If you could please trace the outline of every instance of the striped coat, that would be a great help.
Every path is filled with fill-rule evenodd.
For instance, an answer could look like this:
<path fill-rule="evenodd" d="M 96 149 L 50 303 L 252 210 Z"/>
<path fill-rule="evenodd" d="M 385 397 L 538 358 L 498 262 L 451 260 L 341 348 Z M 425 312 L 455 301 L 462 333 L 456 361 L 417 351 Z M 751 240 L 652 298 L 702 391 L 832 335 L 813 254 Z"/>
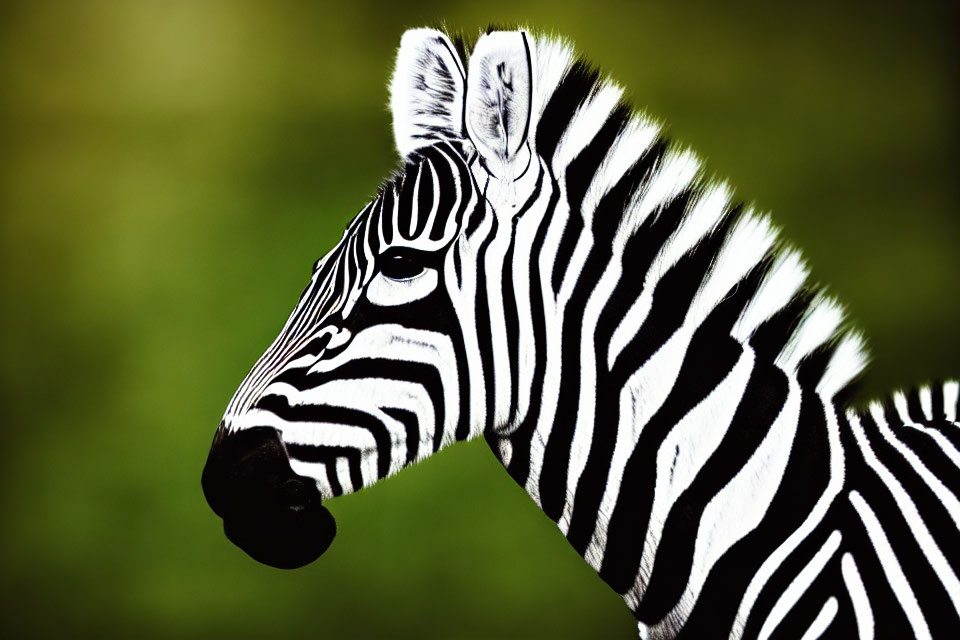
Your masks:
<path fill-rule="evenodd" d="M 734 201 L 727 185 L 707 178 L 696 155 L 669 142 L 655 122 L 624 105 L 619 88 L 574 56 L 568 44 L 522 31 L 486 33 L 472 46 L 434 30 L 419 29 L 404 35 L 390 89 L 395 138 L 404 165 L 347 227 L 341 242 L 320 260 L 285 327 L 238 388 L 217 431 L 202 482 L 231 539 L 258 560 L 280 567 L 302 566 L 326 551 L 336 527 L 321 501 L 366 487 L 457 441 L 483 436 L 504 467 L 634 613 L 642 637 L 947 637 L 960 623 L 958 464 L 957 383 L 936 384 L 855 410 L 847 406 L 850 387 L 867 363 L 860 335 L 845 328 L 841 306 L 809 283 L 803 260 L 760 213 Z"/>

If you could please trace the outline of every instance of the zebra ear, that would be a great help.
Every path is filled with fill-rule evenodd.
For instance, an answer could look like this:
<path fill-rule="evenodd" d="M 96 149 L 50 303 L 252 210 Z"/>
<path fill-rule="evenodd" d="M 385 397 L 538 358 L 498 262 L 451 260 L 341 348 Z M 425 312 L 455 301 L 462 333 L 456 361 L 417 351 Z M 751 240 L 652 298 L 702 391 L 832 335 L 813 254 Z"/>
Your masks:
<path fill-rule="evenodd" d="M 469 137 L 484 160 L 495 167 L 504 167 L 517 157 L 526 141 L 529 126 L 533 84 L 532 69 L 533 63 L 530 44 L 524 31 L 502 31 L 486 34 L 479 39 L 470 57 L 467 79 L 466 110 L 466 127 Z"/>
<path fill-rule="evenodd" d="M 390 88 L 395 143 L 400 154 L 404 159 L 413 151 L 440 140 L 462 141 L 464 137 L 463 110 L 465 83 L 463 65 L 454 47 L 444 33 L 431 29 L 410 29 L 402 37 Z"/>

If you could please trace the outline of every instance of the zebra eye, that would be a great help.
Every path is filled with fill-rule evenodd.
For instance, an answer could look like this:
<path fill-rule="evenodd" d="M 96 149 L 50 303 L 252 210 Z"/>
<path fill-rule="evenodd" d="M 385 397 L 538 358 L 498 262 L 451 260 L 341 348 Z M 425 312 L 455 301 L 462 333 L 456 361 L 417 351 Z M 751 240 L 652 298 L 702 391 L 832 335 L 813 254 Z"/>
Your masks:
<path fill-rule="evenodd" d="M 407 252 L 396 252 L 381 256 L 380 261 L 380 272 L 389 279 L 402 281 L 412 279 L 422 274 L 426 268 L 417 260 L 415 256 Z"/>

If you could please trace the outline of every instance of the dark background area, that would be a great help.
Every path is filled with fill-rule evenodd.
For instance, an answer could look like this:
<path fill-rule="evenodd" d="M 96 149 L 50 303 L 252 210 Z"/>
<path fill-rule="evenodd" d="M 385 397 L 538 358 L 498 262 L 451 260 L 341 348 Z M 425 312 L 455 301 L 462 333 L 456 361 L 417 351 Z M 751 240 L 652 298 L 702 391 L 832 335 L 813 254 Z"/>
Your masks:
<path fill-rule="evenodd" d="M 199 476 L 214 430 L 231 393 L 283 323 L 317 258 L 326 251 L 396 163 L 385 92 L 400 34 L 408 27 L 440 24 L 474 33 L 489 23 L 523 24 L 565 36 L 707 161 L 707 167 L 772 216 L 868 337 L 874 359 L 859 398 L 960 372 L 958 92 L 960 65 L 956 3 L 684 3 L 428 2 L 416 4 L 168 1 L 4 2 L 0 7 L 0 417 L 0 634 L 4 637 L 264 637 L 565 638 L 630 637 L 635 627 L 625 609 L 479 442 L 458 446 L 380 486 L 331 502 L 341 532 L 326 556 L 303 570 L 283 572 L 258 565 L 227 541 L 200 491 Z"/>

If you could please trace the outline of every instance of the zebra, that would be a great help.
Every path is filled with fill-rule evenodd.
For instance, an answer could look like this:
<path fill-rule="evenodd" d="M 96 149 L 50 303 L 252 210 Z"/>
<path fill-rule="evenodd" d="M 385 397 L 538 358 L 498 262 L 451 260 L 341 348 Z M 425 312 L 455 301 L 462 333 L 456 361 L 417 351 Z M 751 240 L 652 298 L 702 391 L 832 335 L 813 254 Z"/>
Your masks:
<path fill-rule="evenodd" d="M 229 539 L 258 561 L 283 569 L 304 566 L 324 553 L 335 535 L 336 523 L 321 502 L 366 487 L 455 443 L 483 436 L 506 470 L 634 613 L 640 637 L 946 637 L 960 623 L 960 451 L 957 381 L 927 385 L 855 408 L 849 398 L 868 361 L 864 338 L 847 324 L 841 304 L 810 282 L 804 260 L 764 215 L 735 200 L 727 183 L 708 177 L 694 153 L 667 140 L 659 123 L 629 107 L 616 83 L 604 78 L 563 40 L 522 30 L 488 30 L 473 42 L 433 29 L 412 29 L 403 34 L 389 90 L 395 143 L 404 164 L 348 225 L 339 243 L 314 264 L 309 282 L 279 334 L 236 390 L 218 427 L 202 476 L 203 491 Z"/>

